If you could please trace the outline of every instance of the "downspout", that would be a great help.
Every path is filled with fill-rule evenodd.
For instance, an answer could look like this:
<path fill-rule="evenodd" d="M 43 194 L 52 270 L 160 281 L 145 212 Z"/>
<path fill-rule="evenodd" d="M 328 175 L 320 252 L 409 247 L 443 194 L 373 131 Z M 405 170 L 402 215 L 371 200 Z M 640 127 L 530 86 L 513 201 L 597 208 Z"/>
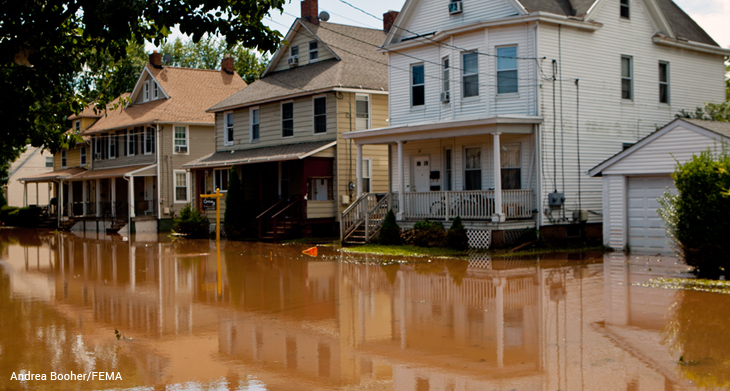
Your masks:
<path fill-rule="evenodd" d="M 160 202 L 162 192 L 161 191 L 161 187 L 160 164 L 159 159 L 161 139 L 160 134 L 160 128 L 159 124 L 156 124 L 156 146 L 155 159 L 157 178 L 157 186 L 158 198 L 156 202 L 158 209 L 157 217 L 158 223 L 158 230 L 159 228 L 159 221 L 161 218 L 161 214 L 162 210 Z"/>
<path fill-rule="evenodd" d="M 544 217 L 542 203 L 543 189 L 542 179 L 543 181 L 542 154 L 542 143 L 541 124 L 534 124 L 535 142 L 535 148 L 537 161 L 536 174 L 537 179 L 536 183 L 537 191 L 536 197 L 537 205 L 537 225 L 538 231 L 543 224 Z M 538 57 L 539 57 L 538 49 L 539 31 L 539 21 L 536 21 L 534 27 L 534 52 L 536 58 L 535 63 L 535 72 L 534 76 L 535 80 L 535 112 L 538 117 L 542 115 L 540 108 L 540 81 Z"/>

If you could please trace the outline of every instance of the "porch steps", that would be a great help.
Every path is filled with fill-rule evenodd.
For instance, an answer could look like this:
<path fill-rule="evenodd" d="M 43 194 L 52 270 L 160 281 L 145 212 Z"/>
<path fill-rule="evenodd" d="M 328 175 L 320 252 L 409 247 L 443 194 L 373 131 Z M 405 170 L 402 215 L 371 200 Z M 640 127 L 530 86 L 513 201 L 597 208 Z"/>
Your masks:
<path fill-rule="evenodd" d="M 281 221 L 283 222 L 278 222 L 277 226 L 272 228 L 273 229 L 267 230 L 264 234 L 260 236 L 260 240 L 270 242 L 274 242 L 274 232 L 276 232 L 276 239 L 279 240 L 286 239 L 291 233 L 295 225 L 295 221 Z"/>
<path fill-rule="evenodd" d="M 127 224 L 127 220 L 114 220 L 109 228 L 106 229 L 106 233 L 109 234 L 114 234 L 116 233 Z"/>
<path fill-rule="evenodd" d="M 36 228 L 49 229 L 56 229 L 58 226 L 58 219 L 54 217 L 43 217 L 41 218 L 40 218 L 36 226 Z"/>
<path fill-rule="evenodd" d="M 76 222 L 76 220 L 74 219 L 70 219 L 66 220 L 63 220 L 59 222 L 57 229 L 60 231 L 69 231 L 73 226 Z"/>
<path fill-rule="evenodd" d="M 344 244 L 354 245 L 358 245 L 365 244 L 368 242 L 363 224 L 361 224 L 345 238 Z"/>

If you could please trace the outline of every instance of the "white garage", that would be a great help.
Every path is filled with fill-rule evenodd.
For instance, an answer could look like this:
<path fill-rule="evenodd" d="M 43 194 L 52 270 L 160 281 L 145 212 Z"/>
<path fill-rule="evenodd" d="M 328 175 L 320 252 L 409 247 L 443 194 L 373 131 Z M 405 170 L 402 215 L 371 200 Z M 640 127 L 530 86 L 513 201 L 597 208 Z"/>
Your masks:
<path fill-rule="evenodd" d="M 671 251 L 666 238 L 666 231 L 657 213 L 660 206 L 657 199 L 667 191 L 677 192 L 670 174 L 674 171 L 677 161 L 682 162 L 689 160 L 692 156 L 708 149 L 722 149 L 721 144 L 730 142 L 730 123 L 685 119 L 677 119 L 628 148 L 603 162 L 589 171 L 589 176 L 603 176 L 603 239 L 605 245 L 619 250 L 627 248 L 637 252 L 666 253 Z"/>

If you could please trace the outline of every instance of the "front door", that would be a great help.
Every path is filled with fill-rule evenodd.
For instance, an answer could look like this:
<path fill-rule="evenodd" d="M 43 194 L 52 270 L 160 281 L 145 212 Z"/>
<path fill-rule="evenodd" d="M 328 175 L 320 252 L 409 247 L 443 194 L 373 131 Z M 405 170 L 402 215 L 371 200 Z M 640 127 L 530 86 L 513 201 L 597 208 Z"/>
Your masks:
<path fill-rule="evenodd" d="M 419 192 L 426 192 L 430 190 L 430 170 L 429 157 L 425 156 L 420 157 L 414 157 L 413 163 L 413 167 L 414 191 Z"/>
<path fill-rule="evenodd" d="M 154 192 L 154 177 L 144 177 L 144 199 L 147 203 L 148 207 L 146 212 L 151 213 L 153 212 Z"/>

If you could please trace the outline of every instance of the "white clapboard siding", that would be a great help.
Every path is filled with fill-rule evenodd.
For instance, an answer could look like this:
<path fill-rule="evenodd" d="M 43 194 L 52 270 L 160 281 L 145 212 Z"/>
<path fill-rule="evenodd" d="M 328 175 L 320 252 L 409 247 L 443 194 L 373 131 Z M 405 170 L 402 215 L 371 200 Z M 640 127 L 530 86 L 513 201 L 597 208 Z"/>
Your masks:
<path fill-rule="evenodd" d="M 603 179 L 605 191 L 604 196 L 605 212 L 603 216 L 604 244 L 615 249 L 623 249 L 626 243 L 625 211 L 626 183 L 625 177 L 621 175 L 604 175 Z"/>
<path fill-rule="evenodd" d="M 480 0 L 461 0 L 463 12 L 453 15 L 449 13 L 448 5 L 452 0 L 422 0 L 414 2 L 415 10 L 401 26 L 410 31 L 401 31 L 400 38 L 413 36 L 417 34 L 426 34 L 430 32 L 438 31 L 482 21 L 494 20 L 518 14 L 518 10 L 507 0 L 484 1 Z"/>

